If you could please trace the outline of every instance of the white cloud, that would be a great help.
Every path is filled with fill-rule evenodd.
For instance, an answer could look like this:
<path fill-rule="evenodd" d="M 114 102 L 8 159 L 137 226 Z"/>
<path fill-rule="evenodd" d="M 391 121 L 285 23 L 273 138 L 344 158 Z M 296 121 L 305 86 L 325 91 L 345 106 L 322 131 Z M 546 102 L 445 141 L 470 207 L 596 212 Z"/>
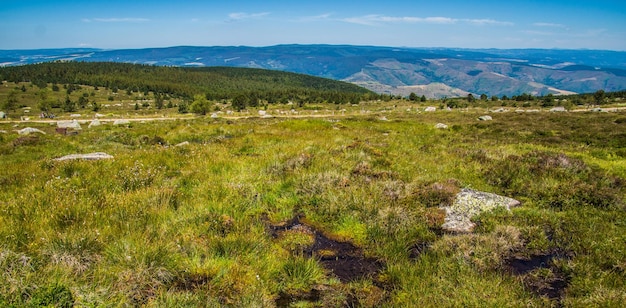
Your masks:
<path fill-rule="evenodd" d="M 230 13 L 228 16 L 230 21 L 238 21 L 248 19 L 256 18 L 260 18 L 266 16 L 270 14 L 269 12 L 254 13 L 236 12 L 234 13 Z"/>
<path fill-rule="evenodd" d="M 498 25 L 502 26 L 507 25 L 513 25 L 513 23 L 500 21 L 489 19 L 459 19 L 447 17 L 419 17 L 407 16 L 401 17 L 377 15 L 365 15 L 365 16 L 345 18 L 341 20 L 350 23 L 365 25 L 375 25 L 383 23 L 408 23 L 413 24 L 417 23 L 430 24 L 448 24 L 467 23 L 475 25 Z"/>
<path fill-rule="evenodd" d="M 538 27 L 542 27 L 559 28 L 565 29 L 567 28 L 565 25 L 561 24 L 554 23 L 540 22 L 536 22 L 538 23 L 534 23 L 531 25 Z"/>
<path fill-rule="evenodd" d="M 489 25 L 508 26 L 513 26 L 514 24 L 510 22 L 496 21 L 498 20 L 488 19 L 462 19 L 462 21 L 472 24 L 477 25 Z"/>
<path fill-rule="evenodd" d="M 83 18 L 82 21 L 85 22 L 98 22 L 115 23 L 119 23 L 128 22 L 135 23 L 146 22 L 150 21 L 150 19 L 142 18 L 90 18 L 92 19 L 87 18 Z"/>
<path fill-rule="evenodd" d="M 333 14 L 331 13 L 324 13 L 326 14 L 322 14 L 313 16 L 307 16 L 299 18 L 297 21 L 302 22 L 311 22 L 323 20 L 329 20 L 330 18 Z"/>

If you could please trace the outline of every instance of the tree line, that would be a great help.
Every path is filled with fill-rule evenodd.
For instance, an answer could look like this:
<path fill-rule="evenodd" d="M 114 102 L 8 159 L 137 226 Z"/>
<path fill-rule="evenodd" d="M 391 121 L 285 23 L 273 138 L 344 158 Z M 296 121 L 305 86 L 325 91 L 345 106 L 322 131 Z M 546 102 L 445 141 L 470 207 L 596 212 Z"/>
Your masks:
<path fill-rule="evenodd" d="M 257 106 L 262 103 L 284 103 L 291 102 L 299 104 L 323 102 L 336 104 L 357 103 L 362 100 L 381 99 L 380 95 L 361 87 L 349 83 L 301 74 L 261 69 L 223 67 L 189 68 L 156 66 L 137 64 L 106 62 L 53 62 L 0 68 L 0 79 L 12 82 L 30 82 L 42 88 L 50 84 L 86 85 L 111 89 L 115 91 L 123 90 L 148 93 L 148 92 L 191 100 L 198 94 L 205 96 L 207 100 L 228 100 L 233 102 L 235 108 L 242 109 L 248 106 Z"/>

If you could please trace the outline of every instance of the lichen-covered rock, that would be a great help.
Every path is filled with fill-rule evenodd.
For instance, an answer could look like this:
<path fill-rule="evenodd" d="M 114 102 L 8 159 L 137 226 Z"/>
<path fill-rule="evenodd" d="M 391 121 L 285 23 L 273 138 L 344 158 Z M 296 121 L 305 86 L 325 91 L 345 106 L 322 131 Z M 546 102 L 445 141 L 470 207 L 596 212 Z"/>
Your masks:
<path fill-rule="evenodd" d="M 475 225 L 470 219 L 484 212 L 490 211 L 501 206 L 509 211 L 511 207 L 520 206 L 520 202 L 514 199 L 502 196 L 496 194 L 468 189 L 464 189 L 457 194 L 455 200 L 451 206 L 443 207 L 446 212 L 446 215 L 442 229 L 450 232 L 470 232 L 474 229 Z"/>

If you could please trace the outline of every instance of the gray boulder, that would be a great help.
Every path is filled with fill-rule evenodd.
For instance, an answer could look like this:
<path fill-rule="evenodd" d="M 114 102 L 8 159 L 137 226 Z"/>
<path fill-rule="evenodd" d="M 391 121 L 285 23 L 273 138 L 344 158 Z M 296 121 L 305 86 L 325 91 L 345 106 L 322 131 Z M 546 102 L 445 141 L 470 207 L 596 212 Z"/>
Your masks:
<path fill-rule="evenodd" d="M 82 129 L 80 124 L 78 121 L 74 120 L 69 120 L 71 121 L 57 121 L 57 127 L 60 128 L 68 128 L 77 130 L 81 130 Z"/>
<path fill-rule="evenodd" d="M 488 115 L 483 115 L 485 116 L 480 116 L 478 119 L 481 121 L 490 121 L 494 119 L 492 117 Z"/>
<path fill-rule="evenodd" d="M 470 219 L 484 212 L 487 212 L 500 207 L 508 210 L 512 207 L 519 206 L 520 202 L 514 199 L 502 196 L 496 194 L 468 189 L 464 189 L 457 194 L 455 200 L 451 206 L 443 207 L 446 213 L 446 215 L 442 229 L 451 232 L 463 233 L 472 232 L 476 225 Z"/>
<path fill-rule="evenodd" d="M 0 112 L 0 119 L 2 119 L 6 118 L 6 113 L 1 111 Z"/>

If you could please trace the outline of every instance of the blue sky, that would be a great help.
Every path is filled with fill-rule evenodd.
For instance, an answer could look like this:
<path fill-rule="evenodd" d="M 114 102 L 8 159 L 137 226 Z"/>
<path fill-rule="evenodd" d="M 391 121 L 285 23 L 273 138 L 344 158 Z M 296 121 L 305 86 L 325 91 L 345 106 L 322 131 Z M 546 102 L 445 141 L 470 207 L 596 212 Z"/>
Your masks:
<path fill-rule="evenodd" d="M 189 45 L 198 46 L 266 46 L 280 44 L 345 44 L 408 47 L 513 48 L 542 48 L 626 50 L 626 1 L 533 0 L 437 1 L 402 1 L 398 0 L 368 1 L 319 0 L 315 1 L 186 1 L 80 0 L 37 1 L 29 0 L 0 0 L 0 49 L 22 49 L 84 47 L 119 49 Z"/>

